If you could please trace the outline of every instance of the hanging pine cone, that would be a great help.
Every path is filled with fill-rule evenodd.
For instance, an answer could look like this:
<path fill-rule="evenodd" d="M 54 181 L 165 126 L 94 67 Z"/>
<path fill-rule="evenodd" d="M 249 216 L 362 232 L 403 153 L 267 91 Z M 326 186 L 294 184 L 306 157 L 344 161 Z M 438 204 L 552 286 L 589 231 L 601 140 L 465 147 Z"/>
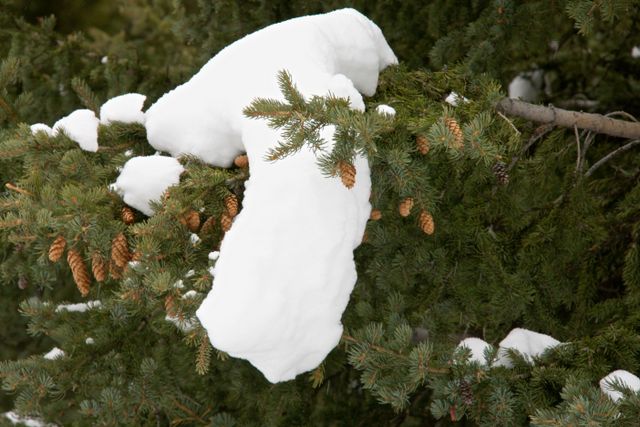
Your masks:
<path fill-rule="evenodd" d="M 62 236 L 58 236 L 53 242 L 50 247 L 48 253 L 48 257 L 51 262 L 56 262 L 60 259 L 63 254 L 66 244 L 66 239 Z"/>
<path fill-rule="evenodd" d="M 419 217 L 419 226 L 423 232 L 428 235 L 432 235 L 435 229 L 435 225 L 432 217 L 429 213 L 424 210 L 422 210 Z"/>
<path fill-rule="evenodd" d="M 501 185 L 507 185 L 509 182 L 509 176 L 507 166 L 503 161 L 497 161 L 493 166 L 492 170 L 496 178 L 497 182 Z"/>
<path fill-rule="evenodd" d="M 125 236 L 123 233 L 119 233 L 112 241 L 111 256 L 112 259 L 118 267 L 123 268 L 127 265 L 128 261 L 132 258 L 128 248 L 128 244 Z"/>
<path fill-rule="evenodd" d="M 371 212 L 370 217 L 371 220 L 376 221 L 380 220 L 382 216 L 382 215 L 381 211 L 377 209 L 373 209 Z"/>
<path fill-rule="evenodd" d="M 463 141 L 464 139 L 462 130 L 458 123 L 455 119 L 450 117 L 446 117 L 444 121 L 446 126 L 451 132 L 454 136 L 454 140 L 453 147 L 456 149 L 461 149 L 463 146 Z"/>
<path fill-rule="evenodd" d="M 224 197 L 224 204 L 227 212 L 229 216 L 233 218 L 237 215 L 238 211 L 238 206 L 239 206 L 237 197 L 232 194 L 230 194 Z"/>
<path fill-rule="evenodd" d="M 223 213 L 221 216 L 221 220 L 220 221 L 222 230 L 225 232 L 229 231 L 232 225 L 233 219 L 227 213 Z"/>
<path fill-rule="evenodd" d="M 398 208 L 399 212 L 402 217 L 406 217 L 410 215 L 414 202 L 413 198 L 409 197 L 407 197 L 400 203 Z"/>
<path fill-rule="evenodd" d="M 135 215 L 132 209 L 126 206 L 122 208 L 121 213 L 122 220 L 125 224 L 129 225 L 134 223 L 135 219 Z"/>
<path fill-rule="evenodd" d="M 93 275 L 97 282 L 103 282 L 106 278 L 107 271 L 106 270 L 106 265 L 104 259 L 98 252 L 94 252 L 91 259 L 91 267 Z"/>
<path fill-rule="evenodd" d="M 422 135 L 418 135 L 416 138 L 416 143 L 418 151 L 423 155 L 429 154 L 428 153 L 430 149 L 430 145 L 429 141 L 426 136 Z"/>
<path fill-rule="evenodd" d="M 215 229 L 216 219 L 214 216 L 210 216 L 204 223 L 200 231 L 200 234 L 204 236 L 213 233 L 214 229 Z"/>
<path fill-rule="evenodd" d="M 460 383 L 460 394 L 462 398 L 462 399 L 466 406 L 470 407 L 472 406 L 474 401 L 474 397 L 471 385 L 468 381 L 464 380 L 463 379 Z"/>
<path fill-rule="evenodd" d="M 197 232 L 200 226 L 200 217 L 199 213 L 194 210 L 189 210 L 178 218 L 181 224 L 185 225 L 191 232 Z"/>
<path fill-rule="evenodd" d="M 354 186 L 356 177 L 356 171 L 355 166 L 350 163 L 341 161 L 338 165 L 339 169 L 339 174 L 341 179 L 344 186 L 350 189 Z"/>
<path fill-rule="evenodd" d="M 89 292 L 90 288 L 90 278 L 86 266 L 82 257 L 78 251 L 74 249 L 70 249 L 67 254 L 67 261 L 70 267 L 73 277 L 78 289 L 83 297 L 87 296 Z"/>
<path fill-rule="evenodd" d="M 249 166 L 249 162 L 248 157 L 247 155 L 239 155 L 234 159 L 234 163 L 237 167 L 241 168 L 245 168 Z"/>

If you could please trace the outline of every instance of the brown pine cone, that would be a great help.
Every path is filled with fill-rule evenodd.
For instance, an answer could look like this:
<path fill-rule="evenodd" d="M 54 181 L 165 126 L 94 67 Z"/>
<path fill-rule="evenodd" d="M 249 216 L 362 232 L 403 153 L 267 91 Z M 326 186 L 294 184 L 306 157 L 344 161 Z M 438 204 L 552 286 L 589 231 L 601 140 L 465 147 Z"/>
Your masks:
<path fill-rule="evenodd" d="M 192 232 L 197 232 L 200 226 L 200 215 L 194 210 L 189 210 L 178 218 L 180 222 L 188 228 Z"/>
<path fill-rule="evenodd" d="M 118 267 L 123 268 L 126 266 L 131 257 L 128 247 L 127 239 L 123 233 L 119 233 L 112 241 L 111 256 L 112 259 Z"/>
<path fill-rule="evenodd" d="M 507 185 L 509 182 L 509 173 L 507 165 L 503 161 L 498 161 L 493 165 L 492 170 L 497 181 L 501 185 Z"/>
<path fill-rule="evenodd" d="M 245 168 L 249 166 L 249 162 L 248 157 L 247 155 L 239 155 L 234 159 L 234 163 L 237 167 L 241 168 Z"/>
<path fill-rule="evenodd" d="M 66 244 L 66 239 L 62 236 L 58 236 L 53 242 L 50 247 L 48 253 L 48 257 L 51 262 L 56 262 L 62 257 Z"/>
<path fill-rule="evenodd" d="M 377 209 L 373 209 L 371 212 L 370 217 L 371 220 L 376 221 L 380 220 L 382 216 L 382 215 L 381 211 Z"/>
<path fill-rule="evenodd" d="M 432 215 L 424 210 L 422 210 L 419 217 L 419 226 L 424 233 L 428 235 L 432 235 L 434 233 L 435 227 L 434 221 Z"/>
<path fill-rule="evenodd" d="M 354 165 L 350 163 L 341 161 L 338 165 L 339 169 L 339 174 L 341 179 L 344 186 L 350 189 L 354 186 L 356 177 L 356 170 Z"/>
<path fill-rule="evenodd" d="M 125 224 L 129 225 L 134 223 L 135 219 L 135 215 L 132 209 L 127 206 L 124 206 L 121 211 L 121 214 L 122 220 Z"/>
<path fill-rule="evenodd" d="M 70 249 L 67 254 L 67 261 L 69 265 L 72 272 L 73 278 L 76 284 L 78 289 L 83 297 L 87 296 L 89 292 L 90 288 L 90 278 L 86 266 L 82 257 L 78 251 L 74 249 Z"/>
<path fill-rule="evenodd" d="M 200 231 L 200 234 L 204 236 L 205 235 L 210 234 L 214 231 L 216 222 L 216 218 L 214 216 L 210 216 L 204 223 Z"/>
<path fill-rule="evenodd" d="M 91 259 L 91 266 L 93 275 L 97 282 L 103 282 L 106 278 L 107 273 L 107 269 L 106 264 L 104 259 L 98 252 L 94 252 Z"/>
<path fill-rule="evenodd" d="M 220 221 L 222 229 L 224 232 L 228 232 L 232 225 L 233 221 L 232 217 L 230 217 L 226 212 L 221 215 L 221 219 Z"/>
<path fill-rule="evenodd" d="M 164 304 L 165 310 L 167 314 L 168 315 L 174 317 L 176 313 L 175 310 L 175 299 L 173 295 L 168 295 L 165 297 Z"/>
<path fill-rule="evenodd" d="M 228 214 L 233 218 L 237 215 L 239 207 L 238 200 L 236 196 L 232 194 L 230 194 L 224 197 L 224 204 Z"/>
<path fill-rule="evenodd" d="M 414 202 L 413 198 L 409 197 L 407 197 L 400 203 L 398 208 L 399 212 L 402 217 L 406 217 L 410 215 Z"/>
<path fill-rule="evenodd" d="M 461 149 L 463 146 L 463 141 L 464 139 L 462 130 L 458 123 L 455 119 L 450 117 L 446 117 L 444 122 L 445 122 L 446 127 L 450 130 L 454 137 L 454 141 L 453 146 L 456 149 Z"/>
<path fill-rule="evenodd" d="M 428 153 L 430 149 L 430 145 L 429 141 L 426 136 L 422 135 L 418 135 L 416 138 L 416 143 L 418 151 L 423 155 L 429 154 Z"/>

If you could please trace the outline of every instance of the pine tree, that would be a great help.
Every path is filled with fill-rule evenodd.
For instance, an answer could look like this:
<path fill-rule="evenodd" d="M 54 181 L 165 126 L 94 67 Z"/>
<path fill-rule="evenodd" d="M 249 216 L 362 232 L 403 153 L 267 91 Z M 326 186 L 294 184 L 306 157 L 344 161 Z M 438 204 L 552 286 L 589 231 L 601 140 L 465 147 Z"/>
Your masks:
<path fill-rule="evenodd" d="M 328 176 L 339 176 L 349 187 L 355 153 L 366 153 L 371 164 L 373 215 L 367 226 L 367 240 L 355 252 L 359 278 L 342 321 L 346 328 L 340 344 L 316 370 L 286 383 L 271 385 L 249 364 L 213 349 L 193 314 L 212 285 L 209 253 L 217 249 L 242 202 L 243 184 L 252 171 L 242 162 L 229 169 L 213 168 L 192 157 L 180 158 L 186 174 L 155 206 L 156 214 L 149 218 L 129 209 L 108 187 L 130 155 L 153 155 L 143 125 L 116 123 L 100 127 L 98 153 L 84 152 L 64 134 L 32 133 L 26 123 L 50 123 L 80 107 L 96 110 L 110 97 L 132 91 L 148 95 L 148 103 L 187 79 L 213 54 L 236 39 L 269 23 L 344 6 L 345 2 L 174 2 L 137 0 L 120 9 L 98 1 L 108 11 L 87 16 L 34 1 L 28 8 L 13 0 L 0 13 L 0 313 L 0 324 L 7 325 L 0 356 L 1 411 L 12 409 L 62 425 L 487 425 L 636 425 L 640 410 L 639 394 L 626 391 L 627 398 L 617 404 L 600 392 L 597 381 L 615 368 L 640 372 L 640 262 L 638 222 L 640 162 L 634 152 L 637 141 L 588 130 L 537 123 L 497 109 L 511 80 L 520 73 L 540 70 L 544 76 L 539 101 L 571 110 L 583 110 L 634 123 L 640 113 L 637 78 L 640 62 L 631 56 L 640 8 L 634 1 L 487 2 L 350 2 L 379 24 L 403 63 L 382 73 L 376 96 L 366 99 L 367 112 L 351 111 L 343 98 L 319 97 L 297 102 L 296 76 L 283 71 L 278 78 L 285 102 L 257 98 L 244 112 L 248 116 L 284 128 L 289 137 L 270 153 L 273 163 L 319 141 L 317 131 L 324 123 L 337 127 L 334 150 L 318 158 L 318 167 Z M 455 347 L 461 338 L 476 336 L 496 345 L 515 326 L 550 334 L 564 343 L 531 362 L 514 352 L 513 368 L 489 367 L 468 360 L 469 353 Z M 453 90 L 469 100 L 454 106 L 444 101 Z M 380 103 L 396 108 L 395 118 L 375 112 Z M 46 359 L 41 355 L 55 346 L 65 351 L 60 358 Z M 68 303 L 84 303 L 84 311 L 69 310 Z M 48 11 L 60 15 L 59 27 L 54 16 L 35 18 Z"/>

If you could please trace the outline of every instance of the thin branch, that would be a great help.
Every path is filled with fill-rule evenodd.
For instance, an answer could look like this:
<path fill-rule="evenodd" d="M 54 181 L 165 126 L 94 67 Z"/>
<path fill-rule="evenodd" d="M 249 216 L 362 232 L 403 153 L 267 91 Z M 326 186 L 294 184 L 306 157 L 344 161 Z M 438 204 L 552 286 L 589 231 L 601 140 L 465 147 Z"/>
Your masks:
<path fill-rule="evenodd" d="M 514 131 L 515 131 L 516 135 L 520 135 L 521 133 L 516 127 L 511 120 L 506 117 L 502 112 L 498 111 L 498 115 L 506 121 L 511 127 Z"/>
<path fill-rule="evenodd" d="M 14 185 L 11 183 L 7 183 L 6 182 L 5 187 L 10 190 L 15 191 L 28 196 L 32 196 L 33 194 L 30 192 Z"/>
<path fill-rule="evenodd" d="M 581 150 L 581 144 L 580 137 L 579 135 L 577 126 L 574 125 L 574 130 L 576 141 L 577 152 L 576 165 L 576 173 L 578 174 L 580 173 L 581 165 L 581 157 L 582 159 Z"/>
<path fill-rule="evenodd" d="M 505 114 L 523 118 L 535 122 L 552 124 L 560 127 L 586 129 L 598 133 L 625 138 L 640 138 L 640 123 L 615 119 L 600 114 L 586 113 L 556 108 L 552 106 L 548 107 L 532 104 L 521 101 L 508 98 L 504 98 L 496 104 L 496 110 Z"/>
<path fill-rule="evenodd" d="M 636 139 L 620 147 L 608 154 L 598 161 L 585 173 L 585 177 L 591 176 L 598 168 L 611 159 L 619 154 L 629 150 L 636 145 L 640 144 L 640 139 Z"/>

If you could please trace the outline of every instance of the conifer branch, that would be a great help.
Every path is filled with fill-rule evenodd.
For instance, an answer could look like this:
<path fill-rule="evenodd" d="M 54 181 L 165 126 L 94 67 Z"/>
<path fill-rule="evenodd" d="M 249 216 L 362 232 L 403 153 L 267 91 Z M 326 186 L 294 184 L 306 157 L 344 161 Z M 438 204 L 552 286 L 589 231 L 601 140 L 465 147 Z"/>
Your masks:
<path fill-rule="evenodd" d="M 13 109 L 7 101 L 0 95 L 0 108 L 4 110 L 12 122 L 17 123 L 19 120 L 17 112 Z"/>
<path fill-rule="evenodd" d="M 535 122 L 544 123 L 567 128 L 573 128 L 586 129 L 598 133 L 625 138 L 640 138 L 640 123 L 615 119 L 598 114 L 573 111 L 557 108 L 552 106 L 548 107 L 532 104 L 517 100 L 504 98 L 496 104 L 496 110 L 505 114 L 523 118 Z"/>

